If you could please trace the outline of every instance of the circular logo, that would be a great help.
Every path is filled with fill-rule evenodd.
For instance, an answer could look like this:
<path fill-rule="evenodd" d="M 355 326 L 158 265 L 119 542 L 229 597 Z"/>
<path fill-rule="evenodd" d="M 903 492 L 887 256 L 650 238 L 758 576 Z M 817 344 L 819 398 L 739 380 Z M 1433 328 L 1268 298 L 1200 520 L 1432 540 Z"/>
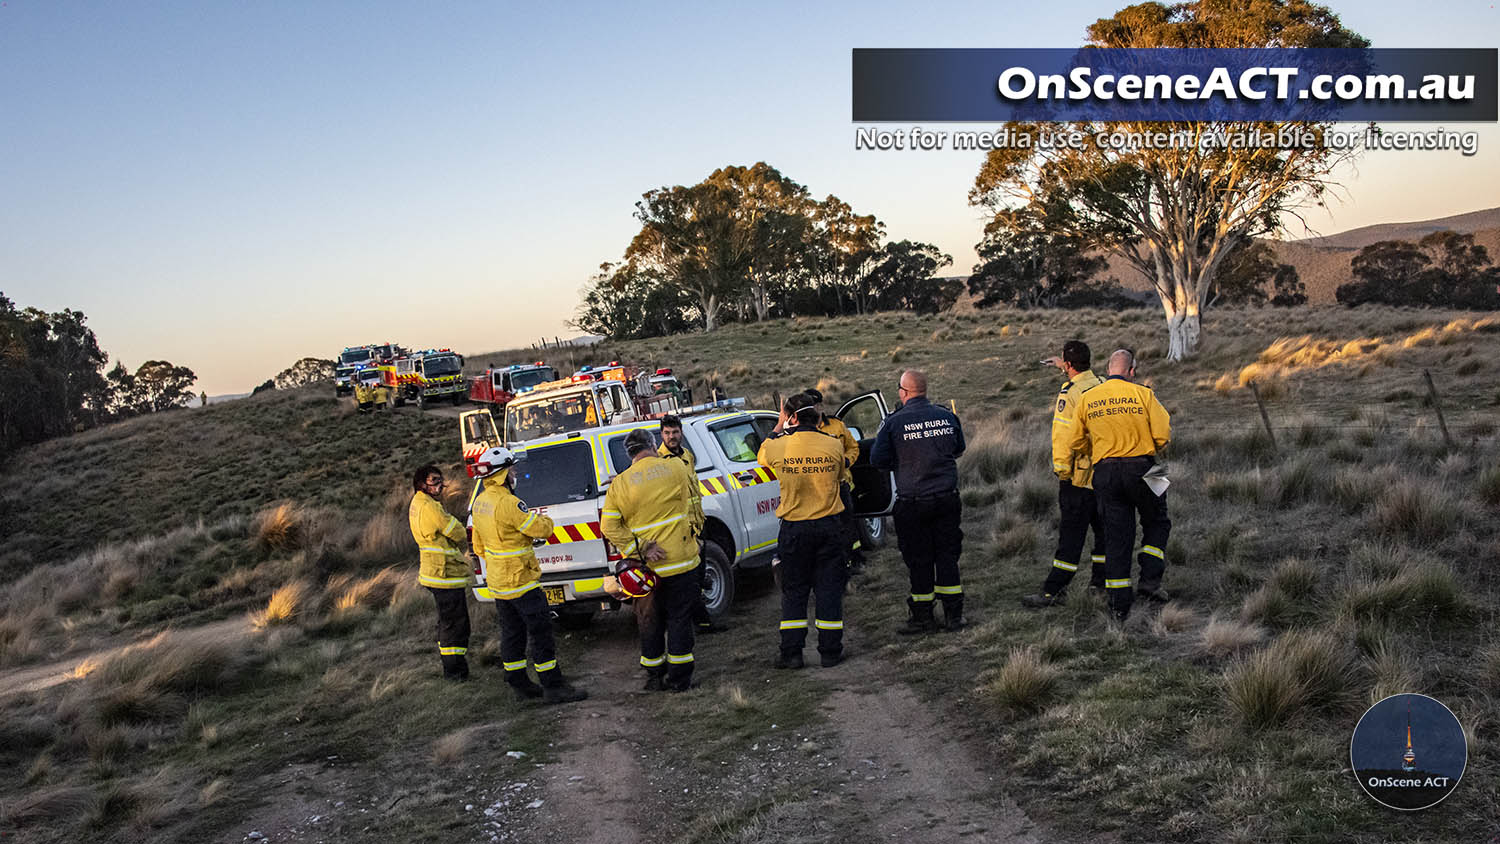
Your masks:
<path fill-rule="evenodd" d="M 1468 751 L 1466 737 L 1458 719 L 1444 704 L 1426 695 L 1407 693 L 1387 697 L 1370 707 L 1356 725 L 1351 740 L 1351 766 L 1362 789 L 1374 800 L 1387 807 L 1405 811 L 1426 809 L 1442 801 L 1455 789 L 1466 768 Z"/>

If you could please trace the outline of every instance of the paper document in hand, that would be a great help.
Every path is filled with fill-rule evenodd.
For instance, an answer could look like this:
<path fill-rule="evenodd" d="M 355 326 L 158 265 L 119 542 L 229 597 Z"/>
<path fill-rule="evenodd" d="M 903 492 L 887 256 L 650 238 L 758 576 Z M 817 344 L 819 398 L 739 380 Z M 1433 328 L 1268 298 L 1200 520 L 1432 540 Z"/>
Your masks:
<path fill-rule="evenodd" d="M 1170 484 L 1165 465 L 1158 463 L 1144 474 L 1143 479 L 1154 494 L 1159 497 L 1165 493 Z"/>

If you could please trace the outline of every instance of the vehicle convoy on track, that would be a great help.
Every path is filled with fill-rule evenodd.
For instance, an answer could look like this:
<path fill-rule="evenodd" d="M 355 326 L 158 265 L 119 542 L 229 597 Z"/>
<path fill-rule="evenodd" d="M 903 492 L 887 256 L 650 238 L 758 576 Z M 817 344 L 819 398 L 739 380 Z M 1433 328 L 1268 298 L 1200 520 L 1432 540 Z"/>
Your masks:
<path fill-rule="evenodd" d="M 490 367 L 470 381 L 468 396 L 469 401 L 503 407 L 517 396 L 531 391 L 541 384 L 558 380 L 557 371 L 539 360 L 534 364 L 518 364 L 505 367 Z"/>
<path fill-rule="evenodd" d="M 488 408 L 461 413 L 459 424 L 466 467 L 488 448 L 502 443 L 518 456 L 513 472 L 516 494 L 530 507 L 549 516 L 557 527 L 536 552 L 545 596 L 565 624 L 582 624 L 600 611 L 619 609 L 620 603 L 605 590 L 620 555 L 601 535 L 601 509 L 611 480 L 631 464 L 624 447 L 625 435 L 638 428 L 658 432 L 661 414 L 680 414 L 686 447 L 692 451 L 705 516 L 702 561 L 706 568 L 704 598 L 711 616 L 722 616 L 734 599 L 736 569 L 768 566 L 776 550 L 779 522 L 775 512 L 781 497 L 776 475 L 756 462 L 759 446 L 777 424 L 776 411 L 743 410 L 743 398 L 678 409 L 638 414 L 620 380 L 570 382 L 571 378 L 524 398 L 533 407 L 594 401 L 596 423 L 585 425 L 583 409 L 550 417 L 551 426 L 540 434 L 510 420 L 523 401 L 508 404 L 504 438 Z M 877 546 L 885 541 L 884 518 L 894 502 L 893 476 L 869 466 L 869 449 L 887 410 L 880 392 L 870 392 L 846 402 L 837 413 L 860 442 L 860 456 L 854 467 L 854 507 L 866 544 Z M 481 559 L 474 594 L 480 601 L 492 601 Z"/>

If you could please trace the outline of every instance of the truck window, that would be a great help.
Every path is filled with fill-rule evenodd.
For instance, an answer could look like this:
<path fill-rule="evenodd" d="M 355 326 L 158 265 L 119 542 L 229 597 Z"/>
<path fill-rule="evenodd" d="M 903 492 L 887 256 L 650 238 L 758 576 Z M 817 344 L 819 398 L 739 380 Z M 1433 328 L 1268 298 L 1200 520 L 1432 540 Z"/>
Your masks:
<path fill-rule="evenodd" d="M 556 372 L 550 367 L 542 367 L 534 369 L 518 371 L 511 375 L 511 390 L 516 391 L 525 390 L 545 382 L 557 380 Z"/>
<path fill-rule="evenodd" d="M 515 475 L 515 493 L 530 506 L 545 506 L 591 499 L 597 496 L 591 448 L 586 441 L 576 440 L 563 443 L 527 449 L 525 458 L 511 470 Z"/>
<path fill-rule="evenodd" d="M 763 438 L 757 430 L 753 420 L 747 419 L 713 429 L 714 436 L 729 461 L 756 463 L 758 450 Z"/>

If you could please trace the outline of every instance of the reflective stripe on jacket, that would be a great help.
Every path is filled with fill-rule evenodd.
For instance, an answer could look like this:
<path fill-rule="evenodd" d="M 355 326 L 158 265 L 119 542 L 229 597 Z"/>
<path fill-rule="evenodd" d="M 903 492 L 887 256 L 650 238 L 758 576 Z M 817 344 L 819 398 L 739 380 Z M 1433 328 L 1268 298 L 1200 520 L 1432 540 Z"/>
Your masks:
<path fill-rule="evenodd" d="M 482 489 L 473 502 L 473 550 L 486 561 L 486 585 L 498 598 L 509 599 L 519 597 L 538 583 L 541 572 L 534 553 L 532 540 L 545 538 L 553 532 L 555 525 L 549 517 L 531 510 L 505 484 L 481 481 Z"/>
<path fill-rule="evenodd" d="M 824 416 L 818 430 L 840 440 L 844 452 L 845 464 L 840 479 L 843 484 L 852 488 L 853 483 L 852 466 L 859 458 L 859 445 L 843 421 L 835 417 Z"/>
<path fill-rule="evenodd" d="M 667 554 L 662 560 L 646 563 L 660 576 L 670 576 L 695 569 L 699 562 L 698 537 L 704 525 L 697 479 L 679 459 L 651 456 L 635 462 L 612 481 L 601 513 L 601 530 L 623 557 L 645 560 L 644 549 L 649 542 L 656 542 Z"/>
<path fill-rule="evenodd" d="M 469 564 L 462 549 L 467 537 L 464 527 L 435 499 L 426 493 L 418 491 L 413 495 L 409 508 L 409 522 L 412 535 L 420 550 L 419 584 L 436 588 L 463 588 L 469 583 L 471 575 Z"/>

